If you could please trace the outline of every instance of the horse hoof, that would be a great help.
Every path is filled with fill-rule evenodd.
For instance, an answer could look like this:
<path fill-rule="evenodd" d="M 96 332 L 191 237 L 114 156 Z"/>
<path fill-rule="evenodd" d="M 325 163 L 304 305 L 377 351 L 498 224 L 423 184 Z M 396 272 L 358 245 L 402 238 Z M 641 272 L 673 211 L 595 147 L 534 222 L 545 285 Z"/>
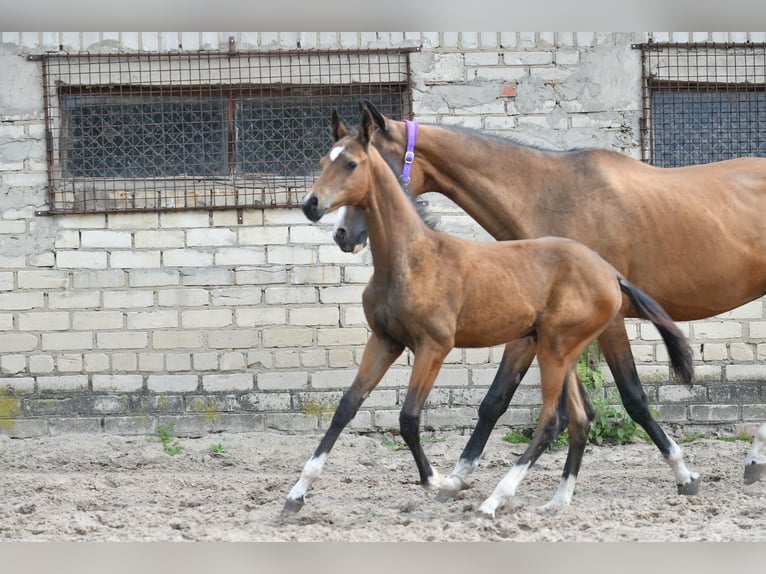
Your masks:
<path fill-rule="evenodd" d="M 304 504 L 304 500 L 302 497 L 298 499 L 287 499 L 283 507 L 282 512 L 283 515 L 287 515 L 294 514 L 301 510 Z"/>
<path fill-rule="evenodd" d="M 766 463 L 752 463 L 745 466 L 744 475 L 744 485 L 750 485 L 760 481 L 766 471 Z"/>
<path fill-rule="evenodd" d="M 700 482 L 698 476 L 689 482 L 685 484 L 681 484 L 677 485 L 678 493 L 680 495 L 693 496 L 698 494 L 699 490 L 699 486 Z"/>
<path fill-rule="evenodd" d="M 495 519 L 495 510 L 490 509 L 482 506 L 483 507 L 479 507 L 478 512 L 477 510 L 479 516 L 490 519 Z"/>

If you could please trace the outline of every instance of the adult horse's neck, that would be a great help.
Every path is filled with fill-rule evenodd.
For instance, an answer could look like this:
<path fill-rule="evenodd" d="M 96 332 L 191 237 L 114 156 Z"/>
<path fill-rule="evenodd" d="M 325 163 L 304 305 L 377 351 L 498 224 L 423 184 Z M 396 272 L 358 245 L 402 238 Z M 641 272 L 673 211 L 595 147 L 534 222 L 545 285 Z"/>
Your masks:
<path fill-rule="evenodd" d="M 397 266 L 407 259 L 412 248 L 428 238 L 430 229 L 420 216 L 411 198 L 407 196 L 393 172 L 374 147 L 369 146 L 370 172 L 370 188 L 365 205 L 361 206 L 365 215 L 371 252 L 376 276 L 381 277 L 388 277 L 392 272 L 396 272 Z"/>
<path fill-rule="evenodd" d="M 517 239 L 535 236 L 538 232 L 524 215 L 531 203 L 539 200 L 537 185 L 544 178 L 544 174 L 535 172 L 533 166 L 539 166 L 546 156 L 545 152 L 507 141 L 474 133 L 468 134 L 457 129 L 425 124 L 420 126 L 415 151 L 415 156 L 424 177 L 422 190 L 413 185 L 413 191 L 438 191 L 458 204 L 496 239 Z M 449 160 L 460 157 L 459 162 Z M 502 181 L 504 185 L 498 186 L 497 181 Z M 497 175 L 498 170 L 502 172 L 502 176 Z"/>

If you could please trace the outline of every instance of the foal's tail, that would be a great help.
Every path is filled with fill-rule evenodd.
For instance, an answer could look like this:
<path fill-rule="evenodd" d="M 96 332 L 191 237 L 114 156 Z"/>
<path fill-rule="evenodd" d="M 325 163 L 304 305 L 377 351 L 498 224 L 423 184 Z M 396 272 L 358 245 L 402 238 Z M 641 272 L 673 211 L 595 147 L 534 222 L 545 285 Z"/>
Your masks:
<path fill-rule="evenodd" d="M 686 338 L 675 323 L 662 307 L 646 293 L 621 276 L 618 279 L 621 291 L 627 295 L 641 317 L 651 321 L 659 331 L 667 347 L 673 370 L 683 383 L 691 386 L 693 375 L 692 350 Z"/>

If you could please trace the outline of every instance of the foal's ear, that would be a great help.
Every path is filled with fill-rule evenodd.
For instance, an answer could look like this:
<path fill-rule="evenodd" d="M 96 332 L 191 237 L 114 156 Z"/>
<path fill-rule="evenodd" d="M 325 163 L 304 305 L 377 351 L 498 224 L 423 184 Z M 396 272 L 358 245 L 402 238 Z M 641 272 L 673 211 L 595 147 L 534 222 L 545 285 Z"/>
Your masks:
<path fill-rule="evenodd" d="M 331 135 L 334 143 L 336 142 L 344 137 L 348 136 L 348 132 L 345 124 L 338 114 L 337 110 L 333 109 L 331 119 Z"/>
<path fill-rule="evenodd" d="M 380 113 L 378 109 L 375 106 L 370 100 L 364 99 L 364 106 L 370 113 L 375 123 L 380 130 L 384 132 L 386 131 L 386 119 L 384 115 Z"/>

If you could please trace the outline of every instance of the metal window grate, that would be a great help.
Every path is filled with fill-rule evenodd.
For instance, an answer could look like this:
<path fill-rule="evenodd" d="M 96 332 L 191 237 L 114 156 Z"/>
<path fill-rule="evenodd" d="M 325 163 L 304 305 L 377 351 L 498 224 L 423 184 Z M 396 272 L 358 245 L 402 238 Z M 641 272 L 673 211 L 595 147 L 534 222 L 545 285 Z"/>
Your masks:
<path fill-rule="evenodd" d="M 86 213 L 246 207 L 289 207 L 297 205 L 316 177 L 319 159 L 329 144 L 329 117 L 334 107 L 351 122 L 358 119 L 360 98 L 370 99 L 386 114 L 399 119 L 411 117 L 411 101 L 409 53 L 418 48 L 387 50 L 243 52 L 69 54 L 57 53 L 29 57 L 42 60 L 47 145 L 49 208 L 51 213 Z"/>
<path fill-rule="evenodd" d="M 745 156 L 766 156 L 766 44 L 745 43 L 741 44 L 668 44 L 652 42 L 633 46 L 642 51 L 643 111 L 641 130 L 642 159 L 657 166 L 670 167 L 704 163 Z"/>

